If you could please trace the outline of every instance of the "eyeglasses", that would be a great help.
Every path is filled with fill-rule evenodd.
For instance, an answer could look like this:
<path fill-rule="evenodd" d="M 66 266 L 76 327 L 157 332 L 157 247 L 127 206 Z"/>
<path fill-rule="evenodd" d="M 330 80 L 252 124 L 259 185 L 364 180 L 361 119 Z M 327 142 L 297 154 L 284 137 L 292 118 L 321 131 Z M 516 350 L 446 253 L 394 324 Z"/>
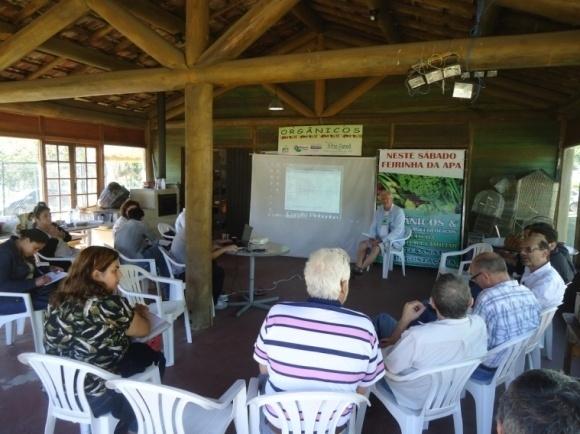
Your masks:
<path fill-rule="evenodd" d="M 474 281 L 476 278 L 482 274 L 482 272 L 479 272 L 475 274 L 470 276 L 470 280 L 469 278 L 470 281 Z"/>

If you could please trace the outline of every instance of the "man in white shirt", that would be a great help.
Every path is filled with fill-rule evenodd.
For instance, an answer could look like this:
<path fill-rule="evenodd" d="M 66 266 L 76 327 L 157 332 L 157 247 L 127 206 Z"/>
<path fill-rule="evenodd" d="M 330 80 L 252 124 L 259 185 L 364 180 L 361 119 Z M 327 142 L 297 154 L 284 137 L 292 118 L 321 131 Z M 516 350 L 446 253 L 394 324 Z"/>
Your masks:
<path fill-rule="evenodd" d="M 367 235 L 371 237 L 360 242 L 358 247 L 356 264 L 353 269 L 354 274 L 361 274 L 371 264 L 372 264 L 380 252 L 380 245 L 382 244 L 385 250 L 384 256 L 388 258 L 390 241 L 403 238 L 405 234 L 405 215 L 403 210 L 393 203 L 392 193 L 388 190 L 379 190 L 378 197 L 381 203 L 376 210 L 373 221 Z M 399 242 L 399 245 L 394 245 L 398 248 L 402 246 L 405 242 Z"/>
<path fill-rule="evenodd" d="M 538 233 L 531 233 L 528 237 L 524 239 L 520 248 L 520 255 L 522 262 L 525 266 L 525 270 L 521 280 L 521 283 L 530 289 L 537 298 L 542 310 L 560 305 L 563 299 L 566 285 L 560 275 L 552 266 L 550 262 L 550 248 L 548 243 L 544 236 Z"/>
<path fill-rule="evenodd" d="M 385 366 L 389 372 L 403 375 L 413 371 L 431 368 L 483 357 L 487 351 L 487 336 L 485 323 L 479 316 L 467 314 L 468 309 L 473 305 L 473 300 L 467 283 L 460 277 L 450 274 L 443 274 L 437 279 L 432 290 L 430 302 L 437 314 L 437 321 L 419 325 L 408 328 L 410 324 L 418 318 L 426 307 L 419 301 L 406 302 L 401 319 L 397 322 L 385 313 L 375 320 L 382 346 L 392 345 L 383 350 Z M 431 385 L 429 379 L 420 379 L 408 382 L 394 382 L 386 378 L 378 384 L 391 391 L 400 405 L 413 409 L 421 409 Z"/>

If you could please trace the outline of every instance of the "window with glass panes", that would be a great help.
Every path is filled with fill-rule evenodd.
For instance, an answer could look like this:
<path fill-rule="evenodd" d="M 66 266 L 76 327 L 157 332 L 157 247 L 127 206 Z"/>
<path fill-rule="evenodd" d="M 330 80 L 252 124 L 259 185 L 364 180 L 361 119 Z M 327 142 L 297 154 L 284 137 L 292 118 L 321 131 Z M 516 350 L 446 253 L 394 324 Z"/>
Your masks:
<path fill-rule="evenodd" d="M 44 147 L 46 190 L 47 201 L 53 215 L 53 219 L 61 219 L 66 217 L 70 210 L 77 207 L 82 208 L 97 205 L 97 190 L 98 186 L 97 179 L 97 148 L 93 146 L 64 144 L 46 143 Z"/>

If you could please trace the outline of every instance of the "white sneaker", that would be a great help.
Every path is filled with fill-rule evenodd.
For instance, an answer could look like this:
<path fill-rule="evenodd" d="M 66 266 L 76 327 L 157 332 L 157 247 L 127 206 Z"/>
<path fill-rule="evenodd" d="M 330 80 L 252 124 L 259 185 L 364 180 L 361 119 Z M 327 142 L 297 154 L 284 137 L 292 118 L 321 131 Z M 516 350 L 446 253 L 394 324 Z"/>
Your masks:
<path fill-rule="evenodd" d="M 229 300 L 229 294 L 221 294 L 218 298 L 218 300 L 223 300 L 221 301 L 228 302 Z"/>
<path fill-rule="evenodd" d="M 218 299 L 218 300 L 214 307 L 216 311 L 217 310 L 223 310 L 227 308 L 228 307 L 228 303 L 225 301 L 221 299 Z"/>

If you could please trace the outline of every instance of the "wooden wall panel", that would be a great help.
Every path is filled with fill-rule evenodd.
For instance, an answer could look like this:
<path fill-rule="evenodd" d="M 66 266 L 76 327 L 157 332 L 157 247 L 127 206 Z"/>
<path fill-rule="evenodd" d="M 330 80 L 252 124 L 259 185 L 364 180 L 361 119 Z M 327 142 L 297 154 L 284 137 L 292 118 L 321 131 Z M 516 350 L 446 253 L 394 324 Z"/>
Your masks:
<path fill-rule="evenodd" d="M 227 208 L 226 231 L 232 235 L 240 237 L 245 223 L 249 223 L 250 203 L 251 177 L 251 157 L 249 149 L 228 149 L 226 161 L 226 192 Z"/>
<path fill-rule="evenodd" d="M 3 112 L 0 112 L 0 135 L 9 136 L 39 137 L 41 134 L 39 119 L 36 117 L 25 116 Z"/>
<path fill-rule="evenodd" d="M 428 124 L 420 125 L 404 125 L 396 124 L 394 130 L 394 148 L 401 148 L 468 148 L 469 142 L 469 137 L 468 124 L 462 123 L 463 124 L 441 125 L 432 125 Z"/>
<path fill-rule="evenodd" d="M 569 147 L 573 146 L 580 145 L 580 116 L 575 118 L 567 120 L 566 125 L 566 130 L 564 144 L 565 147 Z"/>
<path fill-rule="evenodd" d="M 123 128 L 108 126 L 103 126 L 103 138 L 104 144 L 108 144 L 128 146 L 145 147 L 145 130 Z"/>
<path fill-rule="evenodd" d="M 42 118 L 43 128 L 43 134 L 46 136 L 64 138 L 69 138 L 75 141 L 90 141 L 101 142 L 101 129 L 100 125 L 81 122 L 50 118 Z"/>

